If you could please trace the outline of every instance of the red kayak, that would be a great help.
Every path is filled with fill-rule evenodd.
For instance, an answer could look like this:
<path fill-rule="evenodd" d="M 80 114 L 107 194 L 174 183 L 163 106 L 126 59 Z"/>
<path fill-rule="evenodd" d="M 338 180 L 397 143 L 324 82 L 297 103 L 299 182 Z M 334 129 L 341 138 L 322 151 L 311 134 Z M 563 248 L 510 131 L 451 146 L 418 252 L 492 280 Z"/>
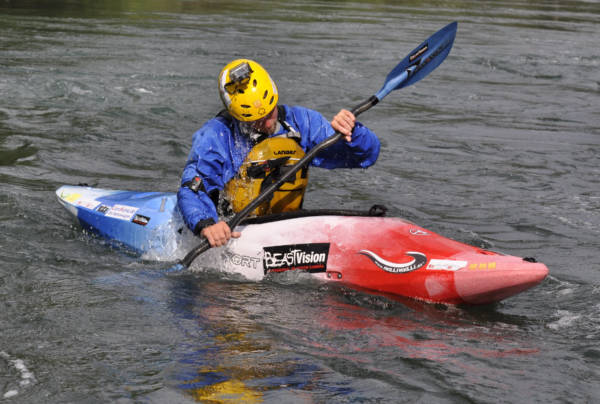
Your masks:
<path fill-rule="evenodd" d="M 464 244 L 444 237 L 399 218 L 348 216 L 309 216 L 284 220 L 269 221 L 245 226 L 242 231 L 242 238 L 231 242 L 224 250 L 229 256 L 227 270 L 241 271 L 235 269 L 255 262 L 258 272 L 254 277 L 259 279 L 264 273 L 294 270 L 307 271 L 323 279 L 355 286 L 365 289 L 409 297 L 430 302 L 481 304 L 496 302 L 528 289 L 542 281 L 548 274 L 548 267 L 531 259 L 505 255 Z"/>

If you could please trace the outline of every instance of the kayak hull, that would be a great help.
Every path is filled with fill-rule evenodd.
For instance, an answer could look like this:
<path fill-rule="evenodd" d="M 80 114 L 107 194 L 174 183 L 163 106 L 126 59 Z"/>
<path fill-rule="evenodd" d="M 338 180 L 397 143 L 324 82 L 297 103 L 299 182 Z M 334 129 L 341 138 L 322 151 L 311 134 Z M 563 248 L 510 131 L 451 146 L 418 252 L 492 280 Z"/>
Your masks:
<path fill-rule="evenodd" d="M 325 281 L 341 283 L 359 288 L 431 302 L 454 304 L 485 304 L 499 301 L 528 289 L 541 282 L 548 274 L 548 268 L 542 263 L 485 250 L 446 238 L 403 219 L 362 215 L 316 213 L 282 215 L 246 221 L 236 229 L 242 232 L 240 239 L 233 239 L 224 247 L 212 249 L 196 259 L 191 269 L 211 267 L 222 271 L 240 274 L 251 280 L 258 280 L 284 272 L 299 271 Z M 186 228 L 176 205 L 176 195 L 172 193 L 117 191 L 85 187 L 63 186 L 56 191 L 58 199 L 79 221 L 83 227 L 114 243 L 143 254 L 145 258 L 173 260 L 182 258 L 198 241 Z"/>

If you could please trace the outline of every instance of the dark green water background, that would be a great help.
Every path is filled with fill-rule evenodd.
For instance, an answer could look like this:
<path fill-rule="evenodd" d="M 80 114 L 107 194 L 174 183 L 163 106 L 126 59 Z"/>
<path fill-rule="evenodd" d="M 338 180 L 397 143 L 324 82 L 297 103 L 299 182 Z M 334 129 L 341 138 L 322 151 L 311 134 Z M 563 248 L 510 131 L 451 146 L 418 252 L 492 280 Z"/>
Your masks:
<path fill-rule="evenodd" d="M 229 399 L 253 402 L 597 402 L 600 398 L 600 113 L 600 4 L 595 1 L 272 1 L 1 1 L 0 15 L 0 402 L 225 402 Z M 112 249 L 81 231 L 55 199 L 54 190 L 61 185 L 83 182 L 105 188 L 174 191 L 190 146 L 192 133 L 220 108 L 215 78 L 224 63 L 244 55 L 264 64 L 278 83 L 282 103 L 307 105 L 331 117 L 341 107 L 351 107 L 378 90 L 389 70 L 411 49 L 436 30 L 456 19 L 460 27 L 453 51 L 441 67 L 419 84 L 394 93 L 360 118 L 380 135 L 383 147 L 378 165 L 367 170 L 312 170 L 306 207 L 367 208 L 376 202 L 388 206 L 391 215 L 402 216 L 447 237 L 519 256 L 534 256 L 548 265 L 551 275 L 538 287 L 493 306 L 474 308 L 445 307 L 388 299 L 326 285 L 269 280 L 258 284 L 229 279 L 217 274 L 163 274 L 164 263 L 143 261 Z"/>

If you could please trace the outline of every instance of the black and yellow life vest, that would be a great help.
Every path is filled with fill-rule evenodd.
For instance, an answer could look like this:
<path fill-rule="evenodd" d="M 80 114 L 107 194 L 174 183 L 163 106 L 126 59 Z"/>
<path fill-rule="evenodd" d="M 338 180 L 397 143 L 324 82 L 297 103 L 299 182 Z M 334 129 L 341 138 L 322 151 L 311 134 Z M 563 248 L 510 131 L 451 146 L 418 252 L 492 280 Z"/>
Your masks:
<path fill-rule="evenodd" d="M 279 179 L 289 168 L 297 163 L 305 154 L 295 137 L 287 134 L 265 139 L 256 144 L 250 151 L 235 177 L 228 182 L 224 189 L 224 196 L 229 202 L 233 211 L 238 212 L 254 199 L 267 187 Z M 308 183 L 308 169 L 305 167 L 296 173 L 295 178 L 285 183 L 274 193 L 270 199 L 262 203 L 251 215 L 256 216 L 297 210 L 301 208 L 305 191 Z"/>

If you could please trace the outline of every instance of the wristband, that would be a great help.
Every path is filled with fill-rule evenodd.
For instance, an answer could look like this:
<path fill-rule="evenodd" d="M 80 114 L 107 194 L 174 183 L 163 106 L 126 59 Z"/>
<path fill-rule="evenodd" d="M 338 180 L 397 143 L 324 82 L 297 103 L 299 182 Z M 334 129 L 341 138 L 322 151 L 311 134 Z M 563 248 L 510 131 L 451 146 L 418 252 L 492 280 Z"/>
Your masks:
<path fill-rule="evenodd" d="M 207 227 L 216 223 L 213 218 L 207 218 L 209 219 L 200 220 L 195 226 L 193 231 L 195 235 L 201 235 L 202 230 Z"/>

